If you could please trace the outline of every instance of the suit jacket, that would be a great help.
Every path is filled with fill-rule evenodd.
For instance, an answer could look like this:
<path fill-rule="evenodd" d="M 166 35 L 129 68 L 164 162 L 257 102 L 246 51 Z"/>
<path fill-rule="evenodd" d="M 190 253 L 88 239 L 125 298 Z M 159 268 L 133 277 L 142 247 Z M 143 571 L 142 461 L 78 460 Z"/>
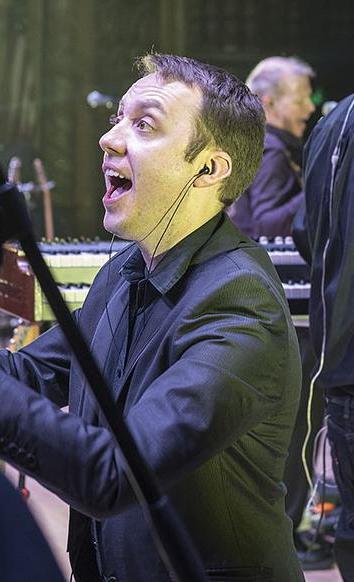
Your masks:
<path fill-rule="evenodd" d="M 293 546 L 291 524 L 284 511 L 285 488 L 282 479 L 287 450 L 296 414 L 300 385 L 301 368 L 296 337 L 282 286 L 265 250 L 236 230 L 227 218 L 217 216 L 172 249 L 151 275 L 149 283 L 155 292 L 142 329 L 123 363 L 112 342 L 112 332 L 126 310 L 130 268 L 139 253 L 129 248 L 101 269 L 80 312 L 75 316 L 103 371 L 115 361 L 118 373 L 110 371 L 115 399 L 143 455 L 165 489 L 195 542 L 211 580 L 235 580 L 293 582 L 303 579 Z M 0 454 L 32 475 L 76 509 L 70 542 L 78 573 L 83 567 L 92 536 L 98 549 L 98 560 L 104 575 L 123 582 L 154 581 L 163 582 L 171 580 L 162 565 L 143 516 L 127 480 L 118 451 L 87 389 L 81 372 L 57 326 L 17 354 L 1 353 L 1 388 L 0 432 L 6 434 L 7 452 L 3 448 Z M 57 409 L 69 400 L 71 415 Z M 78 574 L 78 579 L 92 582 L 90 578 Z M 21 381 L 35 389 L 27 389 Z"/>

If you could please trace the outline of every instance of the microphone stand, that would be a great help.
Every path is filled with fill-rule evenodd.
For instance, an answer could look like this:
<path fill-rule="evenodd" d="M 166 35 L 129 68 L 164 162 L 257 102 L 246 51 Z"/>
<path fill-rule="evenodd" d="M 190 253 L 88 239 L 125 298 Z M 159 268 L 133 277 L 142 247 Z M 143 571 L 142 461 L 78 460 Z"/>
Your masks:
<path fill-rule="evenodd" d="M 156 547 L 168 571 L 176 582 L 207 582 L 202 563 L 189 536 L 167 497 L 161 490 L 157 481 L 140 452 L 123 418 L 116 409 L 107 384 L 96 363 L 84 339 L 75 323 L 37 246 L 32 230 L 32 226 L 23 195 L 18 190 L 15 185 L 7 183 L 0 167 L 0 254 L 3 242 L 10 239 L 19 240 L 52 310 L 80 366 L 88 381 L 91 393 L 97 402 L 110 429 L 120 452 L 126 474 L 151 528 Z"/>

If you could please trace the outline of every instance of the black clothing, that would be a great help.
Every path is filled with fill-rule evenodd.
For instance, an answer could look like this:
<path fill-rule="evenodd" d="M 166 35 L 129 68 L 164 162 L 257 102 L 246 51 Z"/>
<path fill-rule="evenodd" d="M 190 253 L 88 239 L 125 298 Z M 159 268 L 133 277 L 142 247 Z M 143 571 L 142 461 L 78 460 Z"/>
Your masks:
<path fill-rule="evenodd" d="M 303 142 L 302 140 L 286 130 L 275 127 L 267 123 L 266 127 L 266 131 L 276 137 L 283 142 L 290 157 L 293 163 L 295 164 L 300 168 L 302 167 L 303 147 Z M 301 180 L 301 174 L 297 177 Z"/>
<path fill-rule="evenodd" d="M 257 238 L 263 235 L 268 237 L 283 236 L 291 235 L 291 228 L 294 217 L 303 200 L 303 193 L 301 177 L 301 164 L 302 142 L 289 132 L 267 125 L 266 129 L 263 160 L 253 182 L 240 198 L 233 203 L 227 211 L 230 218 L 234 224 L 249 236 Z"/>
<path fill-rule="evenodd" d="M 331 448 L 333 470 L 340 495 L 342 505 L 339 520 L 336 528 L 334 550 L 339 569 L 344 582 L 353 582 L 354 572 L 354 456 L 354 397 L 347 395 L 329 399 L 327 404 L 328 426 L 328 438 Z"/>
<path fill-rule="evenodd" d="M 321 296 L 321 285 L 325 247 L 329 236 L 326 258 L 324 294 L 326 303 L 326 342 L 324 366 L 317 384 L 325 389 L 327 395 L 336 395 L 344 393 L 354 394 L 354 195 L 354 110 L 352 110 L 342 138 L 339 158 L 334 183 L 332 205 L 332 219 L 330 224 L 330 190 L 332 167 L 331 159 L 340 134 L 349 105 L 353 99 L 353 95 L 341 101 L 333 111 L 321 119 L 312 132 L 304 150 L 306 197 L 306 209 L 307 229 L 312 258 L 310 310 L 310 330 L 316 356 L 319 362 L 324 331 L 323 322 L 323 308 Z"/>
<path fill-rule="evenodd" d="M 282 285 L 265 250 L 235 229 L 224 215 L 218 215 L 179 243 L 165 255 L 145 282 L 140 250 L 135 247 L 114 258 L 100 270 L 80 311 L 75 315 L 100 368 L 114 381 L 113 393 L 137 444 L 190 533 L 211 580 L 262 580 L 298 582 L 304 578 L 293 546 L 291 521 L 285 514 L 283 472 L 299 399 L 301 368 L 297 340 Z M 93 582 L 87 577 L 86 549 L 92 564 L 92 535 L 96 543 L 98 564 L 105 578 L 114 577 L 121 582 L 167 582 L 171 580 L 159 557 L 141 509 L 126 478 L 125 468 L 109 431 L 85 385 L 85 380 L 58 327 L 54 327 L 16 354 L 0 350 L 0 432 L 6 436 L 8 447 L 0 449 L 0 454 L 35 477 L 75 508 L 70 534 L 70 554 L 80 581 Z M 137 335 L 133 317 L 130 347 L 120 374 L 107 362 L 113 358 L 120 370 L 123 361 L 112 347 L 112 335 L 127 313 L 131 276 L 146 286 L 145 321 Z M 14 452 L 20 448 L 31 453 L 31 465 Z M 69 398 L 70 414 L 56 408 L 65 405 Z"/>
<path fill-rule="evenodd" d="M 16 492 L 4 476 L 0 472 L 0 582 L 65 582 L 61 574 L 52 554 L 41 532 L 18 492 Z"/>
<path fill-rule="evenodd" d="M 323 388 L 327 398 L 327 426 L 333 461 L 333 468 L 342 504 L 342 508 L 335 538 L 335 553 L 339 569 L 345 582 L 353 581 L 354 563 L 354 349 L 354 128 L 354 94 L 340 102 L 333 111 L 321 119 L 311 134 L 304 151 L 305 171 L 306 215 L 308 240 L 311 256 L 310 332 L 316 357 L 316 389 Z M 305 230 L 301 225 L 296 235 L 300 236 Z"/>

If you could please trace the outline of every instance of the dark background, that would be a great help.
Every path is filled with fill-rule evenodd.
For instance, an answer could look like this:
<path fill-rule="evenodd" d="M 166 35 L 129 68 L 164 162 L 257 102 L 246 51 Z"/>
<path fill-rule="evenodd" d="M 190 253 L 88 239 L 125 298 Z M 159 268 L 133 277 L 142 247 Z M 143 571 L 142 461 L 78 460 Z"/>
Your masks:
<path fill-rule="evenodd" d="M 86 104 L 86 95 L 95 89 L 119 97 L 136 77 L 132 69 L 134 57 L 151 49 L 196 57 L 227 69 L 243 79 L 260 59 L 273 55 L 295 55 L 309 62 L 318 73 L 313 86 L 323 100 L 337 100 L 353 92 L 354 60 L 354 0 L 325 0 L 313 2 L 301 0 L 0 0 L 0 161 L 7 164 L 13 154 L 22 159 L 22 182 L 35 180 L 32 161 L 37 155 L 43 160 L 48 178 L 56 183 L 53 195 L 56 235 L 107 238 L 101 225 L 103 214 L 101 200 L 104 188 L 100 167 L 101 153 L 97 145 L 98 138 L 108 128 L 107 119 L 110 113 L 105 107 L 93 109 Z M 41 194 L 32 195 L 33 213 L 38 237 L 43 234 Z M 312 125 L 321 114 L 318 106 Z"/>

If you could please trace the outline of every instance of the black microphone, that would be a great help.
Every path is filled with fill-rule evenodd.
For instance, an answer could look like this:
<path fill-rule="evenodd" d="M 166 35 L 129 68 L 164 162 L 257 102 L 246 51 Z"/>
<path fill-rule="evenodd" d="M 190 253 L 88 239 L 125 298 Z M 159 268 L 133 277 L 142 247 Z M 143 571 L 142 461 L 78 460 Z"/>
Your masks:
<path fill-rule="evenodd" d="M 106 95 L 96 90 L 91 92 L 87 95 L 86 100 L 88 104 L 91 108 L 96 108 L 100 106 L 104 106 L 108 109 L 112 109 L 115 105 L 116 99 L 112 96 Z"/>

